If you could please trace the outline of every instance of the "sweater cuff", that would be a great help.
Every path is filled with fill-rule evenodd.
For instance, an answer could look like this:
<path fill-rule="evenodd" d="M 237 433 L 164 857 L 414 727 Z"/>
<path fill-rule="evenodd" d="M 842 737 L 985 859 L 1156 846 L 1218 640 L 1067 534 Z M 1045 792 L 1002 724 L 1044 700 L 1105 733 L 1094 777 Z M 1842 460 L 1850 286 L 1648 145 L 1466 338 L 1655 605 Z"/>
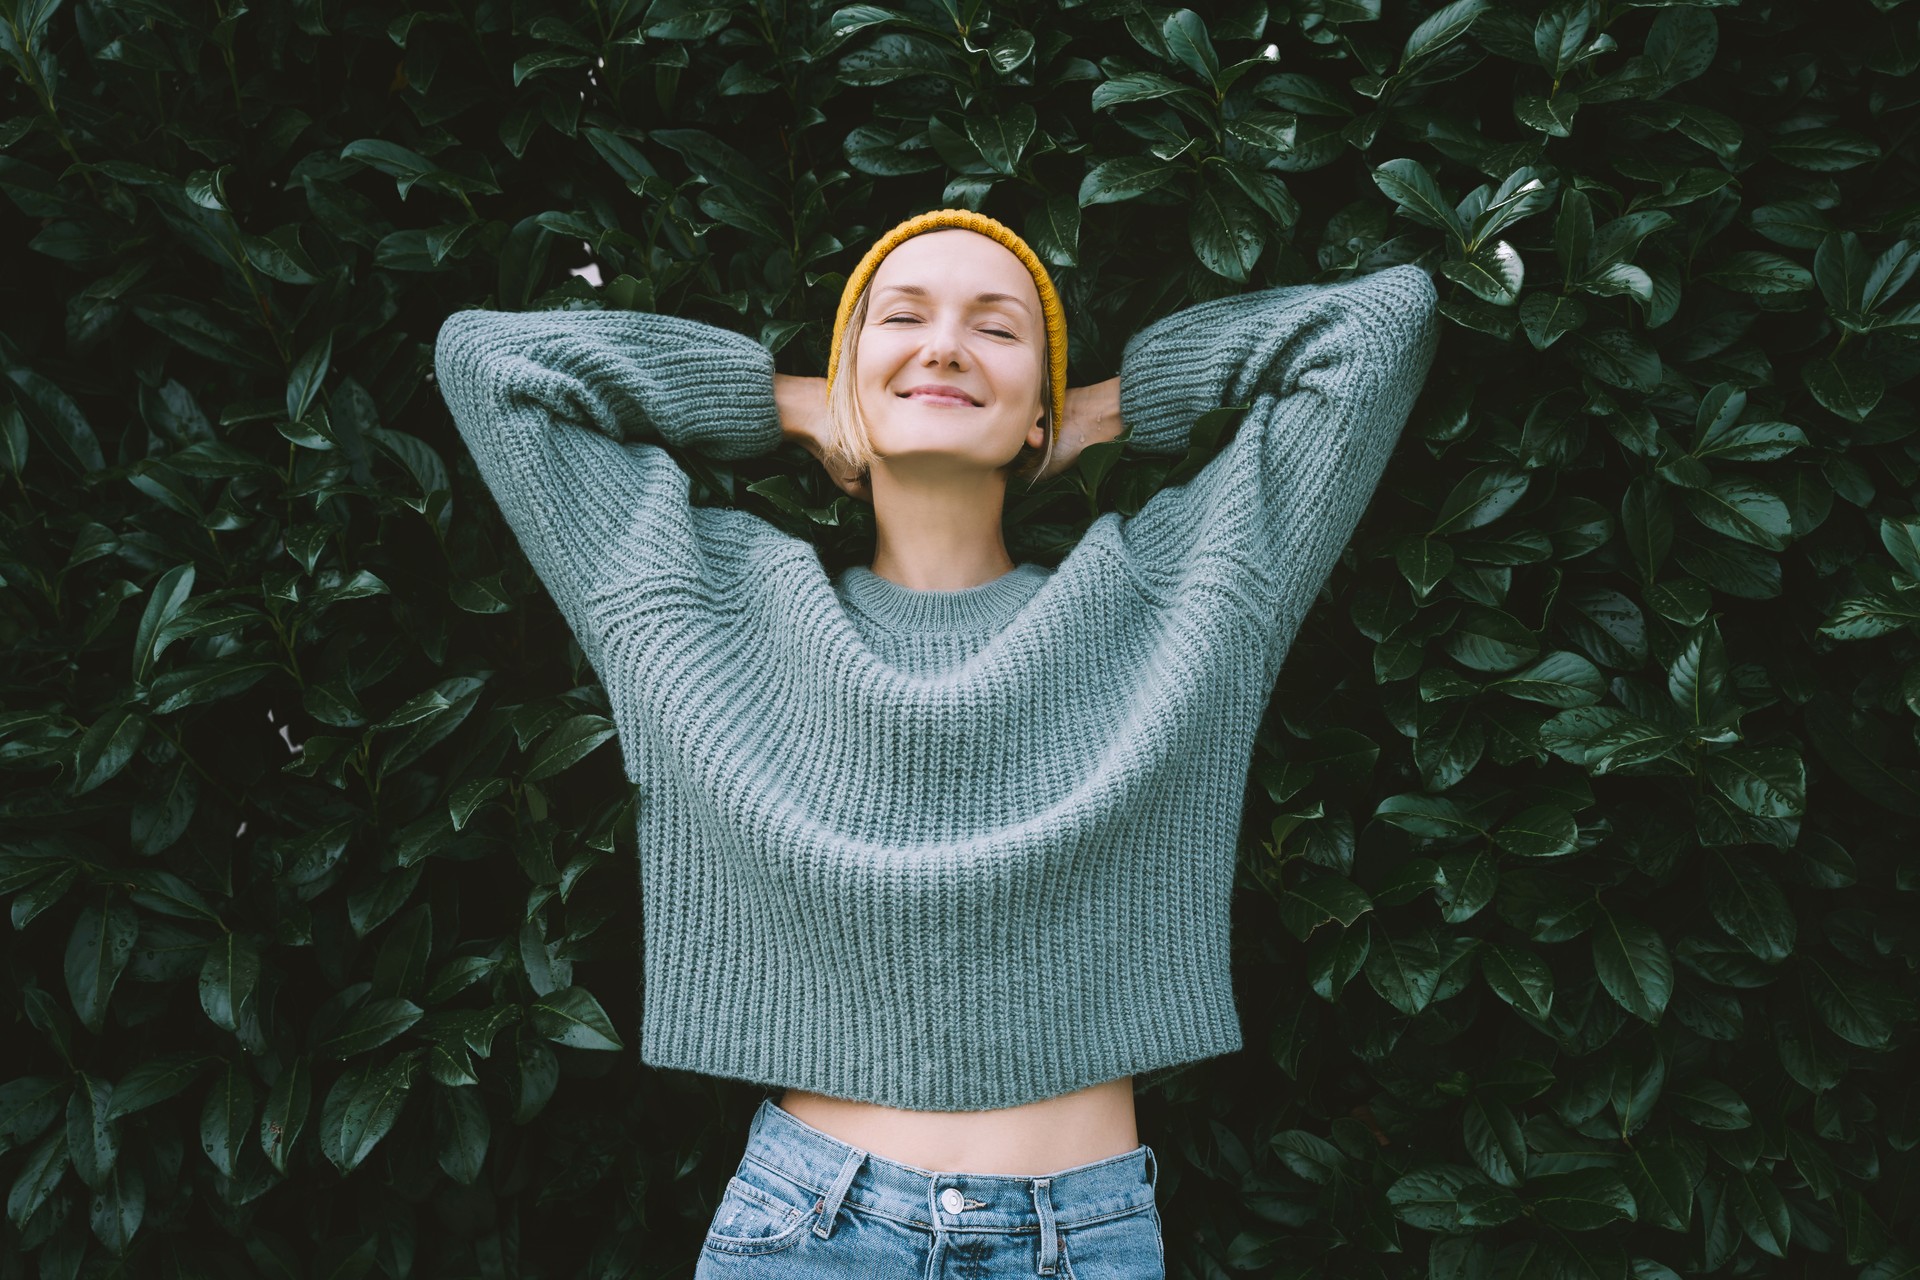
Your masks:
<path fill-rule="evenodd" d="M 1205 375 L 1203 367 L 1220 352 L 1219 334 L 1198 323 L 1190 307 L 1162 317 L 1134 333 L 1125 343 L 1120 368 L 1120 409 L 1128 447 L 1149 454 L 1177 454 L 1185 450 L 1195 418 L 1218 405 L 1218 397 L 1211 393 L 1225 380 Z"/>

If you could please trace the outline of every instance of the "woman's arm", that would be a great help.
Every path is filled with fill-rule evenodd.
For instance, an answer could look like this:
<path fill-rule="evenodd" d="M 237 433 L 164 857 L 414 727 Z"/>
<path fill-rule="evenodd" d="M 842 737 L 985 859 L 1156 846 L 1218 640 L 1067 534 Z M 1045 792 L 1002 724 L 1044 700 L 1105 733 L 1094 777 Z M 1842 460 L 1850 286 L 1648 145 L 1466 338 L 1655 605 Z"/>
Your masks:
<path fill-rule="evenodd" d="M 520 545 L 595 665 L 600 641 L 592 603 L 597 593 L 696 555 L 687 476 L 656 441 L 696 449 L 718 459 L 737 459 L 773 448 L 782 438 L 772 392 L 773 357 L 764 346 L 740 334 L 681 317 L 634 311 L 454 312 L 442 323 L 435 345 L 435 376 L 459 431 Z"/>
<path fill-rule="evenodd" d="M 1335 399 L 1353 400 L 1371 388 L 1357 385 L 1373 377 L 1412 379 L 1416 388 L 1427 369 L 1412 367 L 1423 329 L 1429 328 L 1437 297 L 1430 278 L 1419 267 L 1401 266 L 1333 284 L 1284 286 L 1223 297 L 1183 308 L 1142 328 L 1124 344 L 1121 373 L 1121 410 L 1130 447 L 1151 455 L 1183 453 L 1195 418 L 1224 404 L 1248 404 L 1260 391 L 1288 392 L 1311 365 L 1322 365 L 1328 373 L 1314 382 Z M 1351 384 L 1345 396 L 1336 384 Z"/>
<path fill-rule="evenodd" d="M 779 374 L 773 376 L 773 390 L 778 412 L 782 439 L 799 442 L 820 464 L 837 486 L 853 497 L 871 504 L 873 498 L 869 474 L 828 449 L 826 439 L 829 433 L 828 402 L 825 377 Z"/>
<path fill-rule="evenodd" d="M 1223 404 L 1248 404 L 1231 441 L 1185 484 L 1157 492 L 1123 527 L 1122 546 L 1145 586 L 1162 599 L 1189 592 L 1212 596 L 1215 605 L 1249 614 L 1270 640 L 1270 667 L 1275 673 L 1294 632 L 1370 501 L 1434 357 L 1438 336 L 1435 289 L 1424 271 L 1403 265 L 1336 284 L 1287 286 L 1197 303 L 1153 322 L 1131 337 L 1123 352 L 1119 395 L 1129 443 L 1146 453 L 1180 453 L 1199 414 Z"/>
<path fill-rule="evenodd" d="M 1120 407 L 1120 380 L 1117 376 L 1097 383 L 1068 387 L 1061 427 L 1048 465 L 1038 473 L 1036 480 L 1046 480 L 1074 466 L 1086 446 L 1119 438 L 1123 424 Z"/>

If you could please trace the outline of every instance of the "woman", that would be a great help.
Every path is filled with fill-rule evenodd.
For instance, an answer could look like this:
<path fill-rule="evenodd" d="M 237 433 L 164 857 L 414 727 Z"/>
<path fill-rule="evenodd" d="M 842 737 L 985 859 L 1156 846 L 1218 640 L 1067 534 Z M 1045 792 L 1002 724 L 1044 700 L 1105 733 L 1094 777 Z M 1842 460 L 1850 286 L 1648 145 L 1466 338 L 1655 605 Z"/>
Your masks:
<path fill-rule="evenodd" d="M 1131 337 L 1116 380 L 1067 389 L 1065 315 L 1043 264 L 997 220 L 951 208 L 912 217 L 879 239 L 845 283 L 825 380 L 774 375 L 768 350 L 730 331 L 664 314 L 456 312 L 436 342 L 438 380 L 484 480 L 605 685 L 639 810 L 645 965 L 642 1060 L 771 1086 L 709 1228 L 696 1275 L 1165 1275 L 1152 1152 L 1134 1130 L 1133 1076 L 1242 1047 L 1228 964 L 1228 904 L 1251 743 L 1290 641 L 1374 489 L 1434 354 L 1434 289 L 1410 266 L 1334 285 L 1266 289 L 1182 308 Z M 1160 490 L 1131 517 L 1102 514 L 1056 568 L 1010 560 L 999 528 L 1008 481 L 1057 474 L 1091 441 L 1120 437 L 1147 454 L 1182 453 L 1195 417 L 1220 403 L 1249 405 L 1229 443 L 1185 483 Z M 812 545 L 743 510 L 690 505 L 687 478 L 661 443 L 737 460 L 786 440 L 807 446 L 846 490 L 874 503 L 874 560 L 828 577 Z"/>

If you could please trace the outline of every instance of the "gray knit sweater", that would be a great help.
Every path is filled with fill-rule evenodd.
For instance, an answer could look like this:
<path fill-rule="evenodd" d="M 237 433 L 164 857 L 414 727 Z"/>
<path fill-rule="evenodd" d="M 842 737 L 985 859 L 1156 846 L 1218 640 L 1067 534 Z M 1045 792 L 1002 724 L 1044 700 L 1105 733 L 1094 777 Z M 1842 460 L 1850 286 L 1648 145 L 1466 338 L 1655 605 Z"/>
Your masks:
<path fill-rule="evenodd" d="M 1243 1046 L 1229 974 L 1229 898 L 1252 741 L 1292 638 L 1374 491 L 1434 355 L 1435 290 L 1420 269 L 1397 267 L 1340 284 L 1277 287 L 1191 305 L 1143 327 L 1124 346 L 1119 393 L 1129 447 L 1148 454 L 1181 453 L 1196 415 L 1221 404 L 1250 405 L 1227 444 L 1186 483 L 1161 488 L 1131 517 L 1102 514 L 1056 568 L 1026 562 L 991 582 L 955 591 L 906 589 L 858 565 L 829 578 L 814 546 L 741 509 L 691 506 L 688 477 L 660 441 L 730 460 L 780 444 L 771 352 L 748 337 L 673 315 L 620 311 L 456 312 L 437 334 L 437 381 L 483 478 L 606 688 L 628 777 L 637 785 L 645 985 L 640 1044 L 645 1063 L 919 1110 L 1009 1107 Z"/>

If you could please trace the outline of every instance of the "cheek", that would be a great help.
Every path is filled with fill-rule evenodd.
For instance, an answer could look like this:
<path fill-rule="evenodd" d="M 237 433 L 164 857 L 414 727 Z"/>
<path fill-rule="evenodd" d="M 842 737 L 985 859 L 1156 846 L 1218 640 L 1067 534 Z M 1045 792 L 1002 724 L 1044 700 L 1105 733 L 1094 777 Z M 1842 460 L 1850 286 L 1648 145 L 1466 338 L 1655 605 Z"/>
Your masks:
<path fill-rule="evenodd" d="M 1029 352 L 1007 352 L 996 362 L 992 371 L 995 383 L 1003 395 L 1025 397 L 1031 394 L 1044 399 L 1046 392 L 1041 371 L 1034 357 Z"/>
<path fill-rule="evenodd" d="M 898 360 L 898 352 L 892 348 L 897 344 L 890 344 L 882 338 L 876 336 L 863 341 L 857 352 L 859 374 L 858 381 L 861 386 L 882 386 L 893 376 Z"/>

